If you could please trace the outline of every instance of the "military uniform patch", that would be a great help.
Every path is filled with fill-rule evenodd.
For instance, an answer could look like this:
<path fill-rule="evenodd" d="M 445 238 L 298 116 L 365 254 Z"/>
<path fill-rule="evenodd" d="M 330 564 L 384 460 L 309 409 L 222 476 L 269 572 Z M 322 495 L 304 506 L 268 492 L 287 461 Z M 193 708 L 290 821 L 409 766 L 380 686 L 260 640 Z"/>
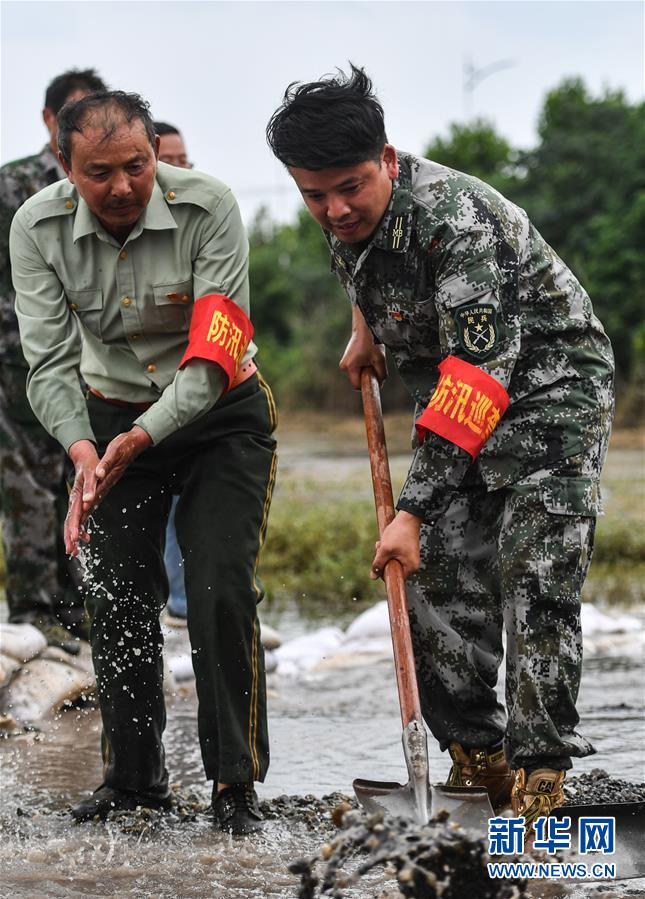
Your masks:
<path fill-rule="evenodd" d="M 387 229 L 386 246 L 388 250 L 399 252 L 405 251 L 409 241 L 411 225 L 411 216 L 407 214 L 400 214 L 392 213 Z"/>
<path fill-rule="evenodd" d="M 457 325 L 459 342 L 468 353 L 479 359 L 487 358 L 494 350 L 498 341 L 498 329 L 496 319 L 496 309 L 490 304 L 481 304 L 458 309 L 455 315 L 455 321 Z"/>

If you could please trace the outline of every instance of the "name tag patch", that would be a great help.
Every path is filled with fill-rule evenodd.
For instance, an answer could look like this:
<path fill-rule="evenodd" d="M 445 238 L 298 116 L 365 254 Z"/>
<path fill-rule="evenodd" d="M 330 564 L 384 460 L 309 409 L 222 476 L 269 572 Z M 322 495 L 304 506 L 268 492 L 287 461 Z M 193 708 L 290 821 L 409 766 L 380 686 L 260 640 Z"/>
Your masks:
<path fill-rule="evenodd" d="M 388 308 L 387 313 L 389 318 L 396 322 L 402 322 L 408 320 L 408 316 L 401 307 L 397 304 L 391 304 Z"/>
<path fill-rule="evenodd" d="M 488 358 L 497 346 L 499 333 L 496 319 L 497 313 L 495 307 L 489 304 L 477 304 L 458 309 L 454 316 L 457 327 L 459 341 L 464 350 L 475 358 L 482 359 Z"/>

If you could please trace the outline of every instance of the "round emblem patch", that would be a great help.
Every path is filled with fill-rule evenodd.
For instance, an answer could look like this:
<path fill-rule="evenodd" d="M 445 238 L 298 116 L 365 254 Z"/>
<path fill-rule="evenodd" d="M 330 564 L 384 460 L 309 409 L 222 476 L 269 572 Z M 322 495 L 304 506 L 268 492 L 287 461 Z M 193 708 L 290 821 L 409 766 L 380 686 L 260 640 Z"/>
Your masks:
<path fill-rule="evenodd" d="M 455 313 L 459 341 L 462 347 L 471 355 L 479 359 L 484 359 L 492 353 L 498 343 L 498 331 L 496 319 L 497 311 L 491 304 L 481 304 L 463 307 Z"/>

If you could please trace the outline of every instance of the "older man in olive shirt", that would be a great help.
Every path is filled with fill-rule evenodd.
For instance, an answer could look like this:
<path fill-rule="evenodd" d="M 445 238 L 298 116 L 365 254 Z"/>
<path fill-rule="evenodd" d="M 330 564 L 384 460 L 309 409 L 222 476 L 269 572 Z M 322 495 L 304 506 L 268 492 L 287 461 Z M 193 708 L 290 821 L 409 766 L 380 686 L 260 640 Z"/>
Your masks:
<path fill-rule="evenodd" d="M 141 804 L 167 808 L 170 802 L 162 741 L 165 720 L 159 614 L 168 591 L 162 558 L 165 524 L 173 493 L 181 493 L 175 521 L 185 563 L 189 625 L 199 702 L 199 735 L 207 778 L 214 780 L 213 803 L 217 822 L 223 829 L 241 834 L 259 828 L 260 818 L 253 782 L 264 778 L 268 764 L 264 671 L 256 607 L 263 594 L 255 569 L 265 530 L 275 469 L 275 409 L 269 390 L 256 372 L 248 311 L 247 243 L 235 199 L 223 183 L 202 174 L 156 163 L 158 143 L 146 104 L 136 95 L 105 91 L 64 109 L 59 116 L 59 149 L 69 181 L 48 187 L 26 203 L 15 217 L 11 237 L 12 265 L 23 349 L 29 365 L 28 396 L 37 416 L 68 452 L 76 470 L 65 534 L 68 553 L 80 553 L 87 570 L 87 603 L 93 618 L 91 638 L 103 724 L 104 784 L 72 811 L 78 820 Z M 78 368 L 90 388 L 87 400 L 78 386 Z"/>

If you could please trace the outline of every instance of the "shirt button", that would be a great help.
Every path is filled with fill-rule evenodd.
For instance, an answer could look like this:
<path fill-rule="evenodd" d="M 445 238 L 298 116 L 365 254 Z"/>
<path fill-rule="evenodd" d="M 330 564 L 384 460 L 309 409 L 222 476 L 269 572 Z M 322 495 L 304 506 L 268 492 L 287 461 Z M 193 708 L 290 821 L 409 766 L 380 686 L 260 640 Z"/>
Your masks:
<path fill-rule="evenodd" d="M 119 254 L 119 259 L 123 260 L 127 259 L 128 255 L 128 251 L 126 250 L 122 250 Z"/>
<path fill-rule="evenodd" d="M 122 299 L 122 304 L 124 307 L 128 307 L 133 304 L 131 303 L 133 302 L 131 298 L 127 296 Z"/>
<path fill-rule="evenodd" d="M 130 339 L 133 340 L 137 340 L 139 339 L 141 335 L 139 333 L 135 333 L 130 335 Z"/>
<path fill-rule="evenodd" d="M 150 363 L 147 367 L 147 371 L 150 373 L 154 373 L 156 370 L 156 366 L 154 363 Z"/>
<path fill-rule="evenodd" d="M 187 304 L 190 300 L 190 299 L 189 295 L 185 294 L 181 296 L 181 301 L 183 304 Z"/>
<path fill-rule="evenodd" d="M 171 190 L 167 192 L 167 198 L 170 200 L 174 200 L 176 197 L 176 195 L 174 191 Z"/>
<path fill-rule="evenodd" d="M 70 199 L 68 199 L 65 204 L 65 208 L 68 209 L 73 209 L 74 207 L 74 202 Z"/>
<path fill-rule="evenodd" d="M 78 308 L 77 304 L 72 302 L 68 304 L 70 310 L 74 311 Z"/>

